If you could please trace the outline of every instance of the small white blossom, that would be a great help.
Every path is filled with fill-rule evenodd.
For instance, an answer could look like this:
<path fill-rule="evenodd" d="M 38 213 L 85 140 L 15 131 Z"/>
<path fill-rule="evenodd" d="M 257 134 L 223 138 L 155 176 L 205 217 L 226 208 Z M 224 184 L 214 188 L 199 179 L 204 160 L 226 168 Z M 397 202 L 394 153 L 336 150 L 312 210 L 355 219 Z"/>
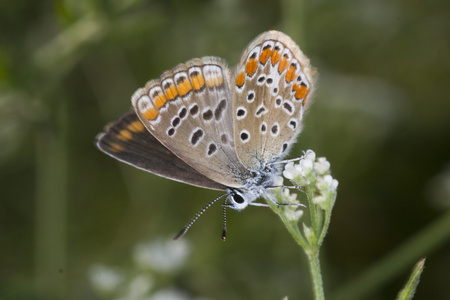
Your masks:
<path fill-rule="evenodd" d="M 325 157 L 321 157 L 316 160 L 318 161 L 314 163 L 314 168 L 315 172 L 319 175 L 324 175 L 328 172 L 330 168 L 330 164 Z"/>
<path fill-rule="evenodd" d="M 330 201 L 330 195 L 328 194 L 326 194 L 327 196 L 322 195 L 316 196 L 313 199 L 313 203 L 322 209 L 325 210 L 329 207 Z"/>
<path fill-rule="evenodd" d="M 336 179 L 333 179 L 330 186 L 332 187 L 330 188 L 334 191 L 336 191 L 339 183 L 338 182 Z"/>
<path fill-rule="evenodd" d="M 298 222 L 301 217 L 303 216 L 304 212 L 303 210 L 297 209 L 295 210 L 291 209 L 289 210 L 285 210 L 284 214 L 289 221 L 294 222 Z"/>
<path fill-rule="evenodd" d="M 313 203 L 316 204 L 322 203 L 326 201 L 326 198 L 324 196 L 320 195 L 319 196 L 315 196 L 313 199 Z"/>
<path fill-rule="evenodd" d="M 321 190 L 322 193 L 332 192 L 336 191 L 338 185 L 338 181 L 335 179 L 330 175 L 326 175 L 322 177 L 318 177 L 316 185 L 319 190 Z"/>
<path fill-rule="evenodd" d="M 90 268 L 89 273 L 89 277 L 90 281 L 94 288 L 102 292 L 111 292 L 117 290 L 119 285 L 124 281 L 124 277 L 122 273 L 117 269 L 101 265 L 95 265 Z"/>
<path fill-rule="evenodd" d="M 289 221 L 294 222 L 298 222 L 298 221 L 301 217 L 303 215 L 303 211 L 299 209 L 299 206 L 303 206 L 297 199 L 297 194 L 295 193 L 290 193 L 289 189 L 285 188 L 278 194 L 280 198 L 281 202 L 282 203 L 289 204 L 291 205 L 287 205 L 283 206 L 283 213 L 287 218 Z"/>
<path fill-rule="evenodd" d="M 128 295 L 127 299 L 139 299 L 144 297 L 142 296 L 148 295 L 149 292 L 152 288 L 154 284 L 154 279 L 149 275 L 143 274 L 141 274 L 133 278 L 129 284 L 129 288 Z"/>
<path fill-rule="evenodd" d="M 312 150 L 307 150 L 304 154 L 304 159 L 308 160 L 315 161 L 316 157 L 316 155 L 314 151 Z"/>
<path fill-rule="evenodd" d="M 181 239 L 175 243 L 171 240 L 158 240 L 146 243 L 142 243 L 136 246 L 134 252 L 133 257 L 136 264 L 141 267 L 148 268 L 164 272 L 170 272 L 180 267 L 186 259 L 189 253 L 189 248 L 186 240 Z"/>
<path fill-rule="evenodd" d="M 184 293 L 180 291 L 173 289 L 166 289 L 157 292 L 150 297 L 149 300 L 189 300 L 190 298 Z"/>
<path fill-rule="evenodd" d="M 283 176 L 288 179 L 291 180 L 298 176 L 300 176 L 299 175 L 301 171 L 299 166 L 294 164 L 293 162 L 289 162 L 285 165 L 285 169 L 283 172 Z"/>
<path fill-rule="evenodd" d="M 273 185 L 276 186 L 282 186 L 284 182 L 283 177 L 281 176 L 275 176 L 273 180 Z"/>
<path fill-rule="evenodd" d="M 299 204 L 299 201 L 297 201 L 297 194 L 295 193 L 290 193 L 289 189 L 285 188 L 284 190 L 283 188 L 283 197 L 284 203 L 297 204 Z"/>
<path fill-rule="evenodd" d="M 310 175 L 313 170 L 313 160 L 305 159 L 301 160 L 300 160 L 299 164 L 301 168 L 303 177 L 304 176 L 306 176 Z"/>
<path fill-rule="evenodd" d="M 307 178 L 313 175 L 315 154 L 312 150 L 308 150 L 302 159 L 300 159 L 299 163 L 295 164 L 292 162 L 290 162 L 285 165 L 285 169 L 283 173 L 284 177 L 290 180 L 299 181 L 296 183 L 303 185 L 308 185 L 310 182 L 310 178 Z"/>

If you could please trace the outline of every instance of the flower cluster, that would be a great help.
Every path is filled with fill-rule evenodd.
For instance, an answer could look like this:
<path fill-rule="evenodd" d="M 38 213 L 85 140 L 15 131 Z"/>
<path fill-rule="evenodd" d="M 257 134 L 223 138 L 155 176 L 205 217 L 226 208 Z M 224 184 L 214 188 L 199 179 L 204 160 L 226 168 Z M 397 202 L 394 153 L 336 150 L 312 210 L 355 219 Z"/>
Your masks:
<path fill-rule="evenodd" d="M 139 244 L 135 247 L 133 254 L 134 267 L 129 270 L 97 264 L 90 268 L 89 277 L 91 283 L 98 295 L 110 299 L 124 299 L 139 300 L 143 299 L 150 300 L 171 299 L 184 300 L 189 298 L 184 292 L 170 288 L 156 289 L 158 275 L 172 275 L 186 262 L 189 252 L 189 246 L 185 240 L 181 240 L 174 244 L 172 240 L 158 239 L 153 241 Z"/>
<path fill-rule="evenodd" d="M 291 181 L 297 186 L 305 188 L 307 190 L 314 190 L 314 194 L 313 203 L 325 210 L 332 207 L 339 182 L 330 175 L 330 164 L 324 157 L 316 158 L 315 152 L 311 150 L 307 150 L 301 159 L 295 165 L 293 161 L 287 163 L 283 172 L 283 176 Z"/>

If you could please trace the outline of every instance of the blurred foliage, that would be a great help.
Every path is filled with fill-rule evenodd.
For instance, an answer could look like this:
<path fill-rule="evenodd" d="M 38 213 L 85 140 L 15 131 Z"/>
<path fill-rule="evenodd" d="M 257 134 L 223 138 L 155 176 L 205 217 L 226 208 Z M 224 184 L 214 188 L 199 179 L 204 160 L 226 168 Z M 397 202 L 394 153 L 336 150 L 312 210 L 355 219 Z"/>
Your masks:
<path fill-rule="evenodd" d="M 334 176 L 340 183 L 336 205 L 322 255 L 325 287 L 329 296 L 442 215 L 449 207 L 450 102 L 447 89 L 450 76 L 450 1 L 298 1 L 238 0 L 186 1 L 103 0 L 7 1 L 0 1 L 0 184 L 0 299 L 97 299 L 88 279 L 89 267 L 100 263 L 121 266 L 131 264 L 129 253 L 136 243 L 161 236 L 171 237 L 205 204 L 219 194 L 159 178 L 115 161 L 98 151 L 92 143 L 96 134 L 130 108 L 130 96 L 140 86 L 181 62 L 207 55 L 221 56 L 234 66 L 248 42 L 263 31 L 277 29 L 289 34 L 300 46 L 320 73 L 314 104 L 306 118 L 304 129 L 291 156 L 299 156 L 302 150 L 311 149 L 331 162 Z M 290 299 L 311 299 L 310 277 L 303 255 L 274 214 L 267 209 L 249 208 L 240 213 L 228 212 L 229 237 L 226 243 L 220 242 L 221 210 L 218 204 L 199 220 L 185 238 L 190 241 L 192 252 L 187 263 L 170 284 L 190 296 L 214 299 L 280 299 L 287 294 Z M 414 299 L 443 299 L 449 297 L 450 244 L 448 238 L 425 254 L 428 262 Z M 392 299 L 402 286 L 417 257 L 403 272 L 364 299 Z"/>

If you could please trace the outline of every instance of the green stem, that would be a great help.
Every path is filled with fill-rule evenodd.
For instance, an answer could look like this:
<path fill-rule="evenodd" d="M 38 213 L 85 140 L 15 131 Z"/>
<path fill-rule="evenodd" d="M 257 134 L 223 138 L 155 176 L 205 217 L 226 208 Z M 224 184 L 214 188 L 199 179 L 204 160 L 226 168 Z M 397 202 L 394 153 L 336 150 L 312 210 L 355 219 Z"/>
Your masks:
<path fill-rule="evenodd" d="M 312 278 L 314 297 L 315 300 L 321 300 L 325 299 L 323 287 L 323 283 L 321 273 L 319 255 L 319 250 L 320 246 L 315 238 L 309 242 L 304 237 L 299 229 L 297 224 L 287 219 L 284 214 L 282 209 L 278 207 L 271 201 L 267 201 L 272 210 L 278 215 L 284 224 L 286 228 L 294 239 L 304 250 L 307 255 L 308 260 L 310 269 L 310 273 Z M 310 197 L 309 193 L 308 196 L 308 200 L 312 199 Z M 312 204 L 312 200 L 310 202 L 310 207 Z"/>
<path fill-rule="evenodd" d="M 335 192 L 330 202 L 330 207 L 326 210 L 325 211 L 325 219 L 323 223 L 323 225 L 319 238 L 318 243 L 319 247 L 321 246 L 328 230 L 329 224 L 330 224 L 331 216 L 332 211 L 337 194 Z"/>
<path fill-rule="evenodd" d="M 280 218 L 284 224 L 286 228 L 297 243 L 305 250 L 310 248 L 309 244 L 301 233 L 297 225 L 286 218 L 281 208 L 276 206 L 273 202 L 269 200 L 267 202 L 271 208 Z"/>
<path fill-rule="evenodd" d="M 311 227 L 313 230 L 316 237 L 320 237 L 320 226 L 317 224 L 320 224 L 319 220 L 317 215 L 316 206 L 313 202 L 313 192 L 311 188 L 307 188 L 306 194 L 307 196 L 308 206 L 310 214 L 311 223 Z"/>
<path fill-rule="evenodd" d="M 305 250 L 310 248 L 309 244 L 301 233 L 297 225 L 298 224 L 293 224 L 293 223 L 285 219 L 282 214 L 279 214 L 280 217 L 288 230 L 296 242 Z"/>
<path fill-rule="evenodd" d="M 319 253 L 318 248 L 317 251 L 313 251 L 307 252 L 307 255 L 309 263 L 310 271 L 312 279 L 313 285 L 314 299 L 319 300 L 323 300 L 325 299 L 323 287 L 323 283 L 322 279 L 320 266 Z"/>

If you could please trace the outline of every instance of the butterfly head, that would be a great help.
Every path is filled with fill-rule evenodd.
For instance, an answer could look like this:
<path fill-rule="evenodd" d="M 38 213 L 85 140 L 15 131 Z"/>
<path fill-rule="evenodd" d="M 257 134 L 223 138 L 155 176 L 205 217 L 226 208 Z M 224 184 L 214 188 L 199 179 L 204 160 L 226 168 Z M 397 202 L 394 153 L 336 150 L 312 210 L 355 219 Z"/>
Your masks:
<path fill-rule="evenodd" d="M 266 191 L 267 187 L 273 187 L 274 185 L 275 179 L 280 173 L 279 169 L 272 164 L 265 164 L 265 166 L 261 168 L 261 170 L 256 171 L 252 171 L 252 176 L 246 179 L 244 187 L 237 189 L 227 189 L 227 195 L 228 203 L 227 207 L 231 208 L 235 210 L 240 211 L 247 207 L 249 205 L 260 205 L 253 202 L 257 199 L 266 195 L 267 195 Z"/>

